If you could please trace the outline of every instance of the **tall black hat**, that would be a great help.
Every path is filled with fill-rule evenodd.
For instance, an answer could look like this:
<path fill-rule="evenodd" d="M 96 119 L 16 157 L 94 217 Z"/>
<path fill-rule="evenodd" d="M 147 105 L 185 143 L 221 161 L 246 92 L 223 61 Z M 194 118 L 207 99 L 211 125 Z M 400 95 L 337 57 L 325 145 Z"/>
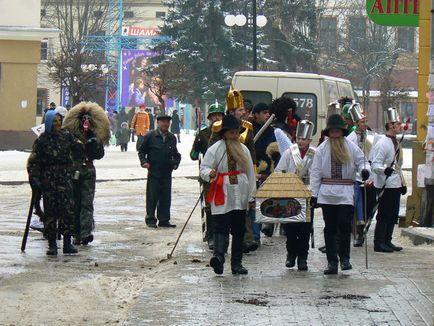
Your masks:
<path fill-rule="evenodd" d="M 223 117 L 221 130 L 220 132 L 222 135 L 225 131 L 233 129 L 240 129 L 240 124 L 238 120 L 231 114 L 228 114 Z"/>
<path fill-rule="evenodd" d="M 348 136 L 349 132 L 345 125 L 345 123 L 341 115 L 337 114 L 334 114 L 330 116 L 327 121 L 327 126 L 325 130 L 324 129 L 324 134 L 329 137 L 329 133 L 330 129 L 340 129 L 343 131 L 343 135 L 346 136 Z"/>

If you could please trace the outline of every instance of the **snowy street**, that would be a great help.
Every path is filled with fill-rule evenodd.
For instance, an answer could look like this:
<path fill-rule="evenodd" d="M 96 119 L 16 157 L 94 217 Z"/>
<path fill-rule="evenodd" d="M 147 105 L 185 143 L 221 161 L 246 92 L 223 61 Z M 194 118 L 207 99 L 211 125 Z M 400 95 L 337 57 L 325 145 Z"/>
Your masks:
<path fill-rule="evenodd" d="M 190 135 L 182 134 L 179 149 L 182 155 L 182 163 L 174 175 L 172 197 L 171 222 L 178 225 L 173 229 L 149 229 L 144 224 L 146 173 L 139 165 L 134 143 L 130 143 L 128 152 L 121 153 L 119 147 L 110 147 L 102 160 L 96 163 L 98 181 L 95 199 L 96 240 L 87 246 L 80 246 L 78 255 L 50 257 L 45 256 L 47 244 L 39 232 L 30 231 L 26 252 L 21 254 L 20 248 L 30 197 L 30 188 L 26 181 L 25 163 L 28 153 L 16 152 L 0 152 L 0 190 L 1 196 L 0 229 L 0 299 L 2 306 L 0 325 L 287 325 L 431 325 L 433 321 L 434 280 L 431 276 L 434 268 L 434 247 L 427 245 L 413 246 L 409 240 L 400 236 L 400 229 L 395 229 L 395 242 L 405 247 L 402 252 L 390 254 L 374 253 L 372 246 L 373 227 L 369 233 L 368 250 L 369 269 L 365 269 L 365 248 L 352 248 L 353 270 L 341 272 L 336 276 L 324 276 L 322 271 L 326 263 L 326 257 L 315 248 L 310 250 L 308 262 L 310 271 L 302 272 L 284 267 L 286 254 L 283 236 L 262 239 L 262 245 L 258 251 L 246 255 L 243 262 L 250 272 L 247 276 L 233 276 L 227 263 L 223 276 L 215 276 L 208 264 L 211 253 L 201 238 L 200 210 L 195 211 L 172 258 L 167 258 L 199 194 L 198 182 L 192 177 L 197 176 L 198 165 L 188 157 L 194 135 L 190 131 Z M 316 210 L 315 227 L 316 248 L 323 244 L 323 223 L 320 210 Z M 411 178 L 411 171 L 406 171 L 406 179 Z"/>

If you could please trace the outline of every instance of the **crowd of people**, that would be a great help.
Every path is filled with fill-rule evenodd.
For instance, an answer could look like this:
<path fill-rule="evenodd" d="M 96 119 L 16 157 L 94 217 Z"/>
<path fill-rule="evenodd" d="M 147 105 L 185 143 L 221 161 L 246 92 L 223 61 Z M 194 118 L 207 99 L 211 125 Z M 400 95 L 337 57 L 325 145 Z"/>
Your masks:
<path fill-rule="evenodd" d="M 205 239 L 213 253 L 210 264 L 216 274 L 223 274 L 226 255 L 230 244 L 231 270 L 233 274 L 247 274 L 248 270 L 242 264 L 243 254 L 260 249 L 262 236 L 272 237 L 278 228 L 286 235 L 286 253 L 285 266 L 291 268 L 295 266 L 301 271 L 308 271 L 309 243 L 312 231 L 315 208 L 321 208 L 324 221 L 324 237 L 327 266 L 323 274 L 337 274 L 339 265 L 342 271 L 352 269 L 350 258 L 352 232 L 354 248 L 362 246 L 369 222 L 378 208 L 374 239 L 374 251 L 388 253 L 403 250 L 392 243 L 393 229 L 398 220 L 400 196 L 407 192 L 401 171 L 402 159 L 401 143 L 395 138 L 403 129 L 396 108 L 388 108 L 384 135 L 374 134 L 367 125 L 367 120 L 360 105 L 350 98 L 343 98 L 329 106 L 334 113 L 329 115 L 317 149 L 311 146 L 315 128 L 312 122 L 297 115 L 297 104 L 289 96 L 273 100 L 271 104 L 257 103 L 253 106 L 245 101 L 240 91 L 232 90 L 227 95 L 225 106 L 217 102 L 209 106 L 207 118 L 210 124 L 197 132 L 190 154 L 191 160 L 198 160 L 200 165 L 199 180 L 202 187 Z M 44 209 L 37 205 L 36 209 L 43 218 L 44 234 L 49 246 L 47 255 L 57 255 L 57 237 L 64 235 L 63 253 L 77 253 L 73 244 L 86 245 L 93 241 L 93 203 L 95 188 L 95 168 L 92 161 L 104 157 L 104 147 L 110 140 L 110 126 L 118 138 L 121 151 L 126 151 L 131 134 L 137 136 L 137 149 L 141 167 L 148 170 L 146 193 L 146 225 L 150 228 L 172 228 L 170 212 L 171 202 L 172 172 L 177 169 L 182 159 L 176 147 L 179 142 L 179 117 L 175 110 L 171 116 L 163 112 L 154 117 L 143 105 L 133 114 L 126 113 L 123 107 L 115 117 L 117 129 L 113 130 L 113 124 L 103 109 L 94 103 L 82 103 L 73 107 L 70 111 L 51 109 L 45 114 L 45 132 L 36 140 L 28 162 L 29 181 L 34 192 L 43 199 Z M 310 190 L 311 196 L 306 207 L 299 204 L 296 198 L 288 198 L 282 214 L 277 213 L 281 201 L 271 198 L 267 201 L 267 214 L 275 217 L 266 223 L 258 223 L 256 217 L 258 210 L 255 197 L 256 190 L 266 183 L 271 174 L 280 176 L 291 172 Z M 302 221 L 281 223 L 281 216 L 299 215 L 304 208 L 306 218 Z"/>
<path fill-rule="evenodd" d="M 261 248 L 261 233 L 270 238 L 275 233 L 276 225 L 280 223 L 279 214 L 275 214 L 274 223 L 256 223 L 255 190 L 260 187 L 272 173 L 295 173 L 311 191 L 307 216 L 314 213 L 314 208 L 321 208 L 325 224 L 324 231 L 325 246 L 319 249 L 326 253 L 327 265 L 324 274 L 337 274 L 339 264 L 342 270 L 352 269 L 350 258 L 352 232 L 355 236 L 353 246 L 360 247 L 364 242 L 365 228 L 378 206 L 377 222 L 374 239 L 374 251 L 379 252 L 392 252 L 403 250 L 392 243 L 393 228 L 398 221 L 400 196 L 406 193 L 406 187 L 401 173 L 402 151 L 395 136 L 402 131 L 400 118 L 395 108 L 388 108 L 385 123 L 385 135 L 374 134 L 368 126 L 366 117 L 359 104 L 349 97 L 330 104 L 331 112 L 338 110 L 342 114 L 329 114 L 326 128 L 321 131 L 321 138 L 317 148 L 311 146 L 314 129 L 313 122 L 297 116 L 297 105 L 291 98 L 283 97 L 276 99 L 270 104 L 258 103 L 253 106 L 248 105 L 239 91 L 231 89 L 226 99 L 226 108 L 214 104 L 210 106 L 208 115 L 209 125 L 197 134 L 190 155 L 191 159 L 200 161 L 200 180 L 205 201 L 206 229 L 205 239 L 213 253 L 210 264 L 216 274 L 222 274 L 229 242 L 229 233 L 232 234 L 231 269 L 233 274 L 247 274 L 247 270 L 242 264 L 242 254 Z M 285 267 L 292 268 L 297 264 L 298 271 L 306 271 L 313 217 L 309 221 L 285 223 L 279 227 L 287 237 Z M 279 200 L 268 200 L 273 213 Z M 300 205 L 294 214 L 300 214 Z"/>

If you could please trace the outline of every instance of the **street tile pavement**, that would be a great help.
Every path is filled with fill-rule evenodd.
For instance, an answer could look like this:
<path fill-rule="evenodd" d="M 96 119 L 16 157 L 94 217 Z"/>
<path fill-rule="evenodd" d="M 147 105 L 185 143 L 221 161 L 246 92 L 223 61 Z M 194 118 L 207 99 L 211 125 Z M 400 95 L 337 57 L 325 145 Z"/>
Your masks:
<path fill-rule="evenodd" d="M 335 276 L 324 276 L 322 272 L 326 262 L 325 256 L 316 249 L 311 249 L 308 261 L 309 272 L 301 272 L 294 269 L 288 269 L 283 265 L 286 255 L 284 237 L 263 238 L 263 244 L 258 251 L 245 255 L 243 263 L 249 270 L 248 276 L 232 276 L 230 269 L 230 260 L 228 256 L 223 277 L 215 275 L 207 265 L 211 253 L 200 242 L 186 244 L 180 248 L 176 257 L 161 264 L 158 279 L 152 284 L 146 285 L 123 325 L 328 325 L 432 325 L 433 320 L 434 280 L 432 273 L 434 265 L 434 254 L 432 250 L 420 251 L 415 247 L 405 248 L 403 252 L 388 254 L 374 253 L 372 248 L 368 248 L 369 269 L 365 269 L 365 248 L 352 248 L 353 270 L 342 272 Z M 316 243 L 321 243 L 321 223 L 318 218 L 316 230 Z"/>

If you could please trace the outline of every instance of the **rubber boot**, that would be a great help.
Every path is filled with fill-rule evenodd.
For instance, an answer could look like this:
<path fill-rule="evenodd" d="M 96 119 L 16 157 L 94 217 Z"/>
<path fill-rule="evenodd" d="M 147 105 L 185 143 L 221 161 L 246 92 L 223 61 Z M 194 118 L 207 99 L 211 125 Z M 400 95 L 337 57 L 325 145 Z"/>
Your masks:
<path fill-rule="evenodd" d="M 243 246 L 243 237 L 235 236 L 234 235 L 232 239 L 231 258 L 231 264 L 232 274 L 241 274 L 243 275 L 248 273 L 248 270 L 242 266 Z"/>
<path fill-rule="evenodd" d="M 394 251 L 393 249 L 389 247 L 385 244 L 386 228 L 386 224 L 385 222 L 381 220 L 377 220 L 377 222 L 374 235 L 374 251 L 377 252 L 383 252 L 390 253 Z"/>
<path fill-rule="evenodd" d="M 274 224 L 268 223 L 263 223 L 262 225 L 262 229 L 261 231 L 268 237 L 272 237 L 274 232 Z"/>
<path fill-rule="evenodd" d="M 226 235 L 221 233 L 214 233 L 214 254 L 210 261 L 210 265 L 214 270 L 215 273 L 219 275 L 223 274 L 225 258 L 224 259 L 225 251 Z"/>
<path fill-rule="evenodd" d="M 353 245 L 355 247 L 362 247 L 364 243 L 364 225 L 357 225 L 356 228 L 356 238 Z"/>
<path fill-rule="evenodd" d="M 394 245 L 391 241 L 392 241 L 392 237 L 395 224 L 394 223 L 390 223 L 386 225 L 386 229 L 385 244 L 386 246 L 391 248 L 394 251 L 401 251 L 403 248 L 399 246 Z"/>
<path fill-rule="evenodd" d="M 66 254 L 74 254 L 78 253 L 78 250 L 72 245 L 71 240 L 71 236 L 67 236 L 65 235 L 63 239 L 63 253 Z"/>
<path fill-rule="evenodd" d="M 46 255 L 52 256 L 56 256 L 58 252 L 57 251 L 57 242 L 55 238 L 48 240 L 49 247 L 46 253 Z"/>

